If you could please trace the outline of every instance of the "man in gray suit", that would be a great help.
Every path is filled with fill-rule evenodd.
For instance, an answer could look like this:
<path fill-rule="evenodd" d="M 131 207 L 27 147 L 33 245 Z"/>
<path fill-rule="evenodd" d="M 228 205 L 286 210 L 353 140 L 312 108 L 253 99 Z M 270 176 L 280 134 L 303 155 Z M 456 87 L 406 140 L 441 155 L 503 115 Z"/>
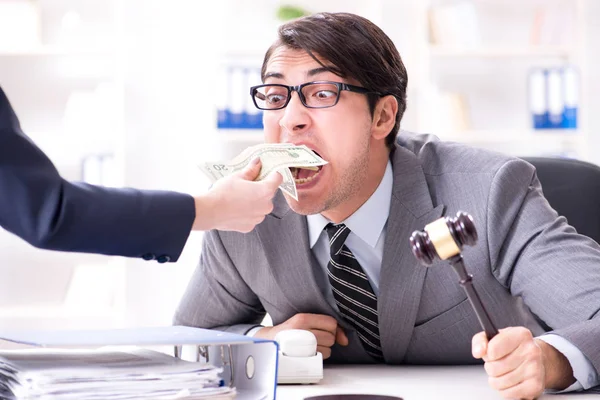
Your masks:
<path fill-rule="evenodd" d="M 551 208 L 544 197 L 533 166 L 519 159 L 404 132 L 397 135 L 406 103 L 407 72 L 392 41 L 377 26 L 357 15 L 324 13 L 293 21 L 280 27 L 278 39 L 267 52 L 262 70 L 263 84 L 250 89 L 256 106 L 263 110 L 266 142 L 305 144 L 330 163 L 315 171 L 294 169 L 299 200 L 277 195 L 272 215 L 248 234 L 212 231 L 206 235 L 201 260 L 175 315 L 175 323 L 271 338 L 282 329 L 298 328 L 312 331 L 327 362 L 352 363 L 466 364 L 484 361 L 490 384 L 506 398 L 534 398 L 546 390 L 581 390 L 597 385 L 600 357 L 600 247 L 595 242 L 579 234 Z M 480 238 L 475 247 L 464 249 L 465 264 L 474 275 L 478 291 L 500 333 L 488 342 L 452 269 L 444 261 L 425 270 L 411 254 L 408 239 L 412 232 L 445 215 L 454 216 L 459 209 L 472 214 Z M 259 326 L 267 312 L 275 326 Z"/>

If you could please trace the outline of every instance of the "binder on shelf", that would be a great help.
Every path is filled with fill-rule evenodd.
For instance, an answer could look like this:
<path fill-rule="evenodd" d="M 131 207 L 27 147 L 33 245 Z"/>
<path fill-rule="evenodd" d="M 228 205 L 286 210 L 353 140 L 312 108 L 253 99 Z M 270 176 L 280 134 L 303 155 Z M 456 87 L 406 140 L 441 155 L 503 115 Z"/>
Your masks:
<path fill-rule="evenodd" d="M 540 68 L 536 68 L 530 72 L 528 81 L 529 85 L 529 96 L 530 110 L 532 114 L 533 124 L 534 129 L 544 129 L 548 127 L 548 110 L 546 90 L 546 71 Z"/>
<path fill-rule="evenodd" d="M 528 82 L 529 107 L 532 115 L 533 129 L 574 129 L 578 127 L 577 118 L 579 103 L 579 73 L 574 66 L 568 65 L 563 67 L 543 68 L 535 68 L 529 73 Z"/>
<path fill-rule="evenodd" d="M 236 400 L 264 399 L 268 400 L 276 398 L 278 351 L 278 345 L 275 341 L 261 339 L 225 332 L 182 326 L 157 327 L 107 330 L 54 330 L 48 331 L 32 330 L 26 331 L 0 330 L 0 339 L 31 346 L 55 348 L 84 348 L 108 346 L 135 346 L 144 347 L 173 346 L 174 357 L 182 357 L 183 346 L 191 346 L 195 353 L 196 361 L 208 362 L 214 366 L 223 368 L 223 379 L 225 384 L 235 387 L 237 392 Z"/>
<path fill-rule="evenodd" d="M 557 68 L 552 68 L 547 71 L 547 87 L 548 121 L 548 128 L 555 129 L 560 129 L 562 126 L 562 122 L 564 107 L 564 99 L 562 87 L 562 77 L 561 70 Z"/>
<path fill-rule="evenodd" d="M 250 87 L 261 83 L 260 72 L 260 68 L 233 64 L 225 68 L 220 75 L 220 86 L 224 88 L 224 97 L 218 101 L 217 110 L 217 129 L 245 129 L 250 130 L 263 128 L 262 119 L 262 112 L 255 107 L 249 93 Z"/>
<path fill-rule="evenodd" d="M 564 97 L 564 105 L 562 127 L 569 129 L 573 129 L 577 128 L 577 112 L 579 101 L 579 74 L 577 69 L 573 66 L 567 66 L 562 70 Z"/>
<path fill-rule="evenodd" d="M 260 69 L 256 68 L 251 68 L 246 70 L 247 83 L 246 96 L 246 110 L 245 110 L 247 119 L 246 121 L 249 129 L 263 129 L 262 118 L 262 111 L 255 107 L 253 100 L 249 94 L 249 88 L 255 85 L 258 85 L 262 83 L 261 77 L 261 73 Z"/>

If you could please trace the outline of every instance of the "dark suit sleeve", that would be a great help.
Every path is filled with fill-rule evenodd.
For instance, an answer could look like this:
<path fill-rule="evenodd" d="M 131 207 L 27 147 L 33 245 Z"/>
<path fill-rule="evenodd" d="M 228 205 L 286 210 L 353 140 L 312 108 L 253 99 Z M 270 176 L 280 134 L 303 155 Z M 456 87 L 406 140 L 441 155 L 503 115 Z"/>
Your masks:
<path fill-rule="evenodd" d="M 68 182 L 62 178 L 48 157 L 23 134 L 16 116 L 4 93 L 0 87 L 0 226 L 22 238 L 34 246 L 45 249 L 156 259 L 160 262 L 177 260 L 187 240 L 195 215 L 194 200 L 190 195 L 180 193 L 107 188 L 84 184 Z"/>
<path fill-rule="evenodd" d="M 593 240 L 581 235 L 551 208 L 544 196 L 533 166 L 520 160 L 507 162 L 497 173 L 492 184 L 488 205 L 488 230 L 487 235 L 493 272 L 497 279 L 510 290 L 513 296 L 521 296 L 533 313 L 558 335 L 570 341 L 591 361 L 596 371 L 600 371 L 600 246 Z"/>

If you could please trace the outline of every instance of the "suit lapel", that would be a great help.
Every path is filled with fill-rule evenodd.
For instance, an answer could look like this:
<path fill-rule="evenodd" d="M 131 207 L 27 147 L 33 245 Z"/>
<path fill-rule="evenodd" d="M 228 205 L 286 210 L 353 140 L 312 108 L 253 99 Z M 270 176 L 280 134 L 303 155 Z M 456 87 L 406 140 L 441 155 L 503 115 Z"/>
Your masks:
<path fill-rule="evenodd" d="M 414 154 L 398 146 L 392 155 L 392 162 L 394 174 L 394 186 L 387 225 L 387 231 L 380 278 L 380 291 L 378 307 L 381 341 L 386 363 L 400 363 L 404 358 L 413 330 L 421 297 L 421 292 L 426 274 L 426 267 L 421 266 L 414 257 L 410 247 L 409 238 L 413 231 L 423 229 L 426 224 L 442 216 L 444 205 L 439 205 L 434 208 L 423 170 Z"/>
<path fill-rule="evenodd" d="M 256 229 L 272 272 L 277 283 L 291 305 L 300 313 L 313 313 L 335 315 L 334 311 L 327 302 L 321 291 L 314 274 L 314 267 L 317 263 L 310 248 L 308 240 L 308 232 L 306 218 L 291 211 L 283 195 L 279 192 L 274 201 L 274 209 L 271 215 L 266 218 L 264 223 L 259 225 Z"/>
<path fill-rule="evenodd" d="M 434 207 L 424 173 L 415 155 L 408 150 L 397 146 L 391 156 L 394 175 L 394 182 L 381 271 L 378 307 L 381 342 L 387 363 L 401 363 L 411 338 L 421 298 L 421 292 L 426 274 L 426 268 L 417 263 L 410 249 L 409 238 L 413 231 L 423 229 L 426 224 L 442 216 L 444 208 L 441 204 Z M 300 313 L 314 313 L 338 316 L 322 294 L 314 274 L 315 259 L 309 246 L 306 218 L 291 211 L 283 196 L 279 192 L 274 200 L 274 212 L 256 229 L 275 280 L 288 301 Z"/>

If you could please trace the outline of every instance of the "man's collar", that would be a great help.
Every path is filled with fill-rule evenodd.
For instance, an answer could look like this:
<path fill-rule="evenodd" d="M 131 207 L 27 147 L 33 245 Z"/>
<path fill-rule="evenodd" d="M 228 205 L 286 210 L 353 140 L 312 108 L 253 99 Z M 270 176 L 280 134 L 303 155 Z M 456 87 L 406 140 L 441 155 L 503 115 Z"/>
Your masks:
<path fill-rule="evenodd" d="M 311 215 L 307 215 L 307 220 L 309 239 L 309 244 L 312 249 L 319 238 L 325 227 L 329 222 L 327 219 L 320 214 L 315 214 Z"/>
<path fill-rule="evenodd" d="M 388 161 L 383 178 L 376 190 L 366 202 L 362 206 L 343 222 L 353 232 L 362 240 L 371 246 L 375 247 L 388 218 L 390 206 L 393 184 L 393 175 L 391 162 Z M 309 242 L 311 248 L 316 244 L 324 228 L 330 221 L 320 214 L 307 215 Z"/>

